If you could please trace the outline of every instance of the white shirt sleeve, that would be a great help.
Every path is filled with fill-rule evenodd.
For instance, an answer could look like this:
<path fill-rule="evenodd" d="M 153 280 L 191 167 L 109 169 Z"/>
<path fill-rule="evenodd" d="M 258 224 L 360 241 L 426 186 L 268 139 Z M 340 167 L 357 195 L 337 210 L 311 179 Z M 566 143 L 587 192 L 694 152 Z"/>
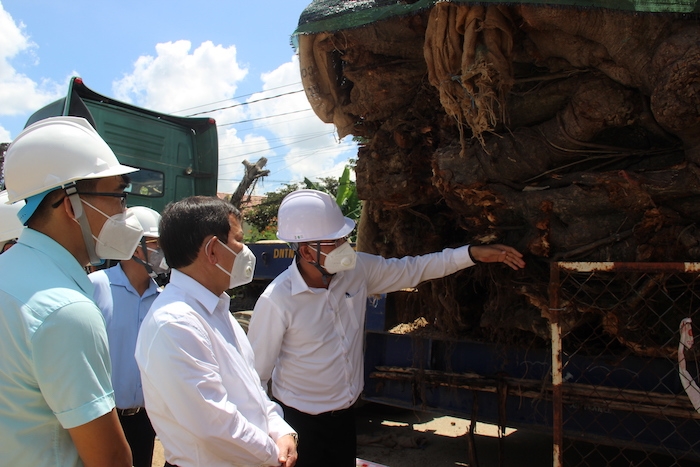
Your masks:
<path fill-rule="evenodd" d="M 443 277 L 475 264 L 469 254 L 469 246 L 464 246 L 457 249 L 445 249 L 441 252 L 434 253 L 418 256 L 398 258 L 384 258 L 380 256 L 359 254 L 364 256 L 362 263 L 365 268 L 366 280 L 368 295 L 392 292 L 404 288 L 413 287 L 424 281 Z"/>
<path fill-rule="evenodd" d="M 262 295 L 255 304 L 247 337 L 253 349 L 255 357 L 255 369 L 260 377 L 262 386 L 267 390 L 268 384 L 277 361 L 288 325 L 276 304 L 272 302 L 268 296 Z"/>

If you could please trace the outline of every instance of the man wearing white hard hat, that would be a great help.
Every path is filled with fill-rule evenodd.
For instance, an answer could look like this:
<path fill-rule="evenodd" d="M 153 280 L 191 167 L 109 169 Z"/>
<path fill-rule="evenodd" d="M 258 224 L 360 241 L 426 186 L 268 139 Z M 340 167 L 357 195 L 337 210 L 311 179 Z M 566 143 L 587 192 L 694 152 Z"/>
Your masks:
<path fill-rule="evenodd" d="M 131 452 L 116 415 L 107 336 L 103 317 L 92 299 L 93 287 L 83 267 L 100 264 L 104 259 L 126 259 L 131 257 L 142 235 L 142 228 L 134 216 L 125 216 L 127 175 L 137 169 L 121 165 L 110 148 L 85 119 L 74 117 L 53 117 L 31 124 L 15 138 L 6 151 L 4 173 L 9 202 L 26 201 L 17 216 L 25 227 L 16 245 L 0 256 L 0 356 L 0 450 L 3 464 L 29 466 L 131 466 Z"/>
<path fill-rule="evenodd" d="M 7 250 L 14 244 L 24 228 L 17 216 L 19 210 L 24 206 L 24 202 L 20 202 L 13 204 L 7 204 L 8 198 L 6 191 L 0 191 L 0 255 Z"/>
<path fill-rule="evenodd" d="M 503 262 L 515 270 L 524 267 L 522 256 L 517 250 L 505 245 L 466 246 L 421 256 L 386 259 L 380 256 L 354 252 L 346 238 L 355 227 L 354 221 L 343 216 L 334 199 L 326 193 L 314 190 L 298 190 L 287 195 L 280 205 L 278 213 L 278 238 L 290 243 L 296 255 L 292 264 L 269 285 L 256 303 L 249 326 L 248 337 L 254 350 L 256 367 L 264 386 L 271 380 L 272 395 L 284 409 L 285 419 L 298 432 L 300 441 L 298 467 L 322 466 L 355 467 L 356 451 L 355 417 L 352 408 L 363 388 L 363 331 L 367 295 L 392 292 L 451 274 L 480 262 Z"/>
<path fill-rule="evenodd" d="M 112 367 L 112 382 L 114 389 L 118 417 L 132 451 L 134 467 L 151 467 L 152 463 L 155 433 L 145 409 L 144 399 L 140 374 L 134 355 L 140 325 L 160 291 L 155 278 L 168 272 L 168 268 L 158 243 L 160 214 L 151 208 L 140 206 L 127 208 L 127 213 L 132 213 L 136 216 L 144 231 L 141 243 L 131 259 L 121 261 L 113 267 L 93 272 L 88 276 L 95 287 L 94 299 L 104 316 L 107 330 Z"/>

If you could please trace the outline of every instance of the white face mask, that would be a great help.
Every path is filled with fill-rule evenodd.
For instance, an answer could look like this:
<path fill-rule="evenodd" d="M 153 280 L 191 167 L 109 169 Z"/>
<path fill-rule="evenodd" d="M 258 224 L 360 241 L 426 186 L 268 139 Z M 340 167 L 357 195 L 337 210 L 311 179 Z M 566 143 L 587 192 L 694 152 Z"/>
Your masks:
<path fill-rule="evenodd" d="M 235 256 L 231 271 L 226 271 L 221 265 L 217 263 L 216 266 L 230 276 L 229 289 L 250 283 L 253 279 L 256 262 L 255 256 L 249 248 L 245 245 L 243 245 L 243 249 L 238 253 L 236 253 L 229 247 L 217 238 L 218 242 Z M 207 251 L 209 244 L 214 237 L 212 237 L 205 247 L 205 251 Z"/>
<path fill-rule="evenodd" d="M 161 248 L 154 249 L 150 248 L 147 248 L 148 252 L 148 263 L 151 267 L 154 273 L 159 274 L 164 274 L 168 273 L 170 269 L 165 259 L 164 254 Z"/>
<path fill-rule="evenodd" d="M 330 274 L 335 274 L 335 273 L 347 270 L 351 270 L 355 268 L 357 256 L 350 243 L 346 242 L 329 253 L 321 251 L 319 252 L 326 257 L 323 266 L 323 268 Z"/>
<path fill-rule="evenodd" d="M 132 213 L 120 213 L 112 216 L 108 216 L 103 212 L 83 199 L 81 199 L 82 202 L 107 218 L 98 236 L 91 235 L 95 240 L 95 252 L 98 257 L 103 259 L 124 260 L 131 259 L 140 242 L 143 233 L 143 229 L 136 216 Z"/>

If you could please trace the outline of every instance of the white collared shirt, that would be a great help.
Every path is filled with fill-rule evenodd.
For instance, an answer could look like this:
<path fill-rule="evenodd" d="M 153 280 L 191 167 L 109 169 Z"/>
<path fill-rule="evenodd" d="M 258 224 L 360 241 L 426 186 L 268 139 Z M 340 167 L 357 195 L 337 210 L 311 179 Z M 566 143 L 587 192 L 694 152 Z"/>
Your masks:
<path fill-rule="evenodd" d="M 248 331 L 248 337 L 255 353 L 255 367 L 265 387 L 272 377 L 272 394 L 284 404 L 309 414 L 315 414 L 348 408 L 358 399 L 363 387 L 363 333 L 367 295 L 386 293 L 414 286 L 424 281 L 445 276 L 473 265 L 467 246 L 457 249 L 446 249 L 441 252 L 422 256 L 388 259 L 359 252 L 355 269 L 334 274 L 328 289 L 309 288 L 299 272 L 295 261 L 269 285 L 256 303 Z"/>
<path fill-rule="evenodd" d="M 243 330 L 229 312 L 229 297 L 224 293 L 218 297 L 192 278 L 173 268 L 170 282 L 153 304 L 140 329 L 135 356 L 141 372 L 146 408 L 156 432 L 164 447 L 166 460 L 181 467 L 204 466 L 260 466 L 279 465 L 276 439 L 295 431 L 282 419 L 281 409 L 267 397 L 255 372 L 253 352 Z"/>

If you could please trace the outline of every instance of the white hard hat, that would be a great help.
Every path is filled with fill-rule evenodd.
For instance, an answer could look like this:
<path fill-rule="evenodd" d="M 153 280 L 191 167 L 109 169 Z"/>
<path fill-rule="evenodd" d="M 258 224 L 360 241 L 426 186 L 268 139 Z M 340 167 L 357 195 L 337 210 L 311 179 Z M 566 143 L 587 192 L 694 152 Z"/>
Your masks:
<path fill-rule="evenodd" d="M 19 237 L 24 227 L 18 218 L 17 215 L 20 209 L 24 206 L 24 202 L 20 202 L 13 204 L 7 204 L 8 200 L 8 196 L 7 191 L 0 191 L 0 245 L 10 240 L 13 240 Z"/>
<path fill-rule="evenodd" d="M 12 142 L 5 153 L 5 181 L 10 203 L 37 195 L 44 195 L 52 190 L 79 180 L 101 178 L 133 172 L 137 169 L 120 164 L 114 153 L 86 119 L 79 117 L 62 116 L 43 119 L 25 128 Z"/>
<path fill-rule="evenodd" d="M 134 206 L 127 209 L 127 214 L 131 212 L 136 216 L 144 231 L 143 236 L 158 238 L 159 236 L 159 224 L 161 216 L 158 212 L 150 208 L 143 206 Z"/>
<path fill-rule="evenodd" d="M 354 221 L 344 216 L 335 200 L 328 194 L 317 190 L 304 189 L 291 192 L 282 200 L 278 212 L 278 230 L 277 235 L 280 240 L 291 242 L 305 242 L 321 240 L 333 240 L 347 236 L 353 229 L 355 225 Z"/>

